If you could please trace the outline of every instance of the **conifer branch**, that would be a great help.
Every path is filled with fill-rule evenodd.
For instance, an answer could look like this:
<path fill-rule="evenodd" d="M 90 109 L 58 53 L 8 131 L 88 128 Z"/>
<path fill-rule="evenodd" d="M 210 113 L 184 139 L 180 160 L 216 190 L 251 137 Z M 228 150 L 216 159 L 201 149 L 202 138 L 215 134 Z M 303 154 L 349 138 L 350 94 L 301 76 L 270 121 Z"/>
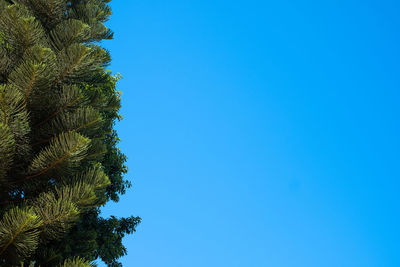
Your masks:
<path fill-rule="evenodd" d="M 80 148 L 86 143 L 89 141 L 85 138 L 82 138 L 81 140 L 70 149 L 63 154 L 63 155 L 53 162 L 47 167 L 43 169 L 37 173 L 16 181 L 10 182 L 9 185 L 13 185 L 19 183 L 24 182 L 31 179 L 42 175 L 48 172 L 53 169 L 58 165 L 66 160 L 69 156 L 75 152 Z M 59 135 L 63 137 L 63 134 Z"/>
<path fill-rule="evenodd" d="M 59 78 L 52 83 L 51 87 L 52 87 L 57 84 L 62 80 L 69 74 L 73 71 L 76 66 L 80 63 L 85 56 L 86 55 L 82 53 L 74 62 Z"/>
<path fill-rule="evenodd" d="M 79 130 L 86 128 L 100 121 L 101 121 L 101 119 L 98 119 L 94 120 L 82 125 L 75 128 L 73 128 L 67 131 L 62 132 L 62 134 L 64 134 L 72 132 L 79 132 Z M 53 137 L 49 137 L 51 138 L 44 139 L 31 144 L 32 147 L 34 147 L 41 144 L 46 143 L 52 140 Z"/>
<path fill-rule="evenodd" d="M 10 246 L 18 235 L 22 232 L 23 232 L 24 228 L 28 225 L 33 218 L 32 217 L 28 217 L 25 223 L 13 234 L 8 243 L 4 246 L 0 252 L 0 255 L 2 255 L 6 249 Z"/>
<path fill-rule="evenodd" d="M 5 100 L 3 94 L 0 94 L 0 101 L 3 112 L 3 118 L 4 124 L 7 124 L 7 120 L 6 105 Z"/>
<path fill-rule="evenodd" d="M 46 173 L 62 162 L 67 158 L 74 152 L 84 143 L 85 143 L 85 140 L 84 140 L 79 143 L 70 151 L 69 151 L 63 156 L 58 160 L 52 163 L 51 165 L 40 172 L 36 174 L 29 176 L 26 177 L 25 180 L 28 180 L 44 174 Z"/>
<path fill-rule="evenodd" d="M 74 104 L 82 98 L 83 97 L 79 96 L 73 99 L 68 103 L 59 108 L 56 112 L 52 113 L 51 115 L 47 117 L 42 121 L 34 125 L 32 128 L 37 128 L 47 122 L 51 119 L 58 115 L 58 114 L 66 109 L 70 106 Z"/>
<path fill-rule="evenodd" d="M 24 104 L 26 104 L 28 98 L 30 94 L 32 89 L 33 89 L 34 82 L 37 74 L 38 69 L 35 66 L 33 73 L 32 71 L 32 75 L 30 79 L 28 88 L 26 89 L 25 96 L 23 103 Z"/>

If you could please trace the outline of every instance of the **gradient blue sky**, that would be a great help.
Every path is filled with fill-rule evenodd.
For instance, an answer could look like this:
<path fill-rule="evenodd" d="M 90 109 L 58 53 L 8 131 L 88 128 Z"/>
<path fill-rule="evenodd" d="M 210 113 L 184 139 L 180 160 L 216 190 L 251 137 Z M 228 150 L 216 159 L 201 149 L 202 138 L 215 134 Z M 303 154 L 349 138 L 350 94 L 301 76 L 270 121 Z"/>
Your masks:
<path fill-rule="evenodd" d="M 108 204 L 102 214 L 122 216 L 139 215 L 144 219 L 136 234 L 124 240 L 130 254 L 122 259 L 124 266 L 173 267 L 400 267 L 400 199 L 399 119 L 400 55 L 400 3 L 396 1 L 315 0 L 245 1 L 204 0 L 200 1 L 170 0 L 123 1 L 113 0 L 112 5 L 114 15 L 108 24 L 115 32 L 115 39 L 104 44 L 111 52 L 113 60 L 110 69 L 125 76 L 118 86 L 123 92 L 123 121 L 116 126 L 122 139 L 121 148 L 129 157 L 129 178 L 134 185 L 117 205 Z"/>

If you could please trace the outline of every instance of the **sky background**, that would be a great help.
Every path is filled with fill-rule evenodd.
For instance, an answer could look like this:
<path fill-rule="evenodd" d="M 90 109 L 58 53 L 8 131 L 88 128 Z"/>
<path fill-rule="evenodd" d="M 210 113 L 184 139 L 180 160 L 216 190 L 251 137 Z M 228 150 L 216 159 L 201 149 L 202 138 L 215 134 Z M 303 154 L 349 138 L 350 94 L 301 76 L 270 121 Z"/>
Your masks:
<path fill-rule="evenodd" d="M 123 93 L 121 112 L 125 119 L 116 126 L 122 141 L 119 147 L 128 155 L 129 177 L 134 186 L 116 204 L 108 204 L 103 210 L 103 216 L 115 215 L 120 216 L 140 215 L 144 220 L 135 234 L 124 239 L 129 254 L 122 259 L 124 266 L 173 267 L 400 267 L 400 199 L 399 115 L 400 59 L 400 1 L 343 0 L 325 1 L 315 0 L 245 1 L 205 0 L 201 1 L 163 0 L 129 1 L 114 0 L 111 5 L 114 13 L 108 24 L 115 33 L 115 40 L 103 43 L 112 55 L 111 70 L 124 76 L 118 87 Z"/>

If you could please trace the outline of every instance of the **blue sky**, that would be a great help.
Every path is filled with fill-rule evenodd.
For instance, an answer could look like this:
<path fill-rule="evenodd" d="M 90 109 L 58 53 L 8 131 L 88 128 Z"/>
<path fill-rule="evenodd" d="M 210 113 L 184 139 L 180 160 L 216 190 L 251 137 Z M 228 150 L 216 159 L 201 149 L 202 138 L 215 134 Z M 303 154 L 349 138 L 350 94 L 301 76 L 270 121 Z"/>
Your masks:
<path fill-rule="evenodd" d="M 240 0 L 235 1 L 215 0 L 191 1 L 175 0 L 121 1 L 113 0 L 112 5 L 114 14 L 108 24 L 115 31 L 115 39 L 104 44 L 110 50 L 113 59 L 110 69 L 125 76 L 118 86 L 123 92 L 123 121 L 116 126 L 122 139 L 121 148 L 128 156 L 129 178 L 134 185 L 118 204 L 108 204 L 103 211 L 104 217 L 113 214 L 119 216 L 139 215 L 144 219 L 136 234 L 125 239 L 128 255 L 121 260 L 125 266 L 168 267 L 370 267 L 400 267 L 400 252 L 399 179 L 400 175 L 399 140 L 399 61 L 400 4 L 396 1 L 340 0 L 331 1 L 291 0 L 272 1 Z"/>

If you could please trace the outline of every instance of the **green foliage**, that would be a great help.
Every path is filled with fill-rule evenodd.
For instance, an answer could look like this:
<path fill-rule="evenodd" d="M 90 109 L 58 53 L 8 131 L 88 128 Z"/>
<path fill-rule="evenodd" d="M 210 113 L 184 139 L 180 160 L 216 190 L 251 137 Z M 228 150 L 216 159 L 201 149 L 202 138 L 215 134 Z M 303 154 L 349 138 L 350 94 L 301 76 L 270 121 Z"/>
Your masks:
<path fill-rule="evenodd" d="M 6 178 L 7 170 L 11 167 L 13 160 L 13 155 L 15 151 L 15 141 L 13 137 L 13 135 L 10 129 L 7 124 L 1 123 L 0 124 L 0 181 L 3 185 L 3 187 L 5 182 L 6 184 Z"/>
<path fill-rule="evenodd" d="M 110 266 L 120 266 L 117 259 L 127 253 L 122 243 L 123 235 L 133 233 L 141 219 L 137 217 L 104 219 L 99 216 L 99 207 L 110 200 L 117 201 L 131 184 L 122 177 L 127 172 L 126 157 L 117 147 L 119 140 L 113 124 L 122 117 L 118 113 L 120 106 L 120 94 L 115 88 L 120 76 L 113 76 L 104 69 L 110 61 L 110 54 L 94 42 L 112 38 L 112 32 L 104 25 L 111 13 L 107 0 L 0 0 L 0 266 L 90 266 L 89 262 L 100 258 Z"/>
<path fill-rule="evenodd" d="M 39 233 L 38 229 L 42 223 L 41 218 L 34 213 L 32 209 L 24 208 L 13 208 L 4 214 L 0 223 L 0 255 L 3 255 L 8 258 L 9 262 L 15 263 L 23 257 L 32 253 L 38 245 Z"/>
<path fill-rule="evenodd" d="M 77 258 L 69 259 L 65 260 L 63 264 L 60 264 L 59 267 L 91 267 L 92 265 L 86 260 L 82 259 L 78 257 L 75 257 Z"/>
<path fill-rule="evenodd" d="M 66 230 L 75 219 L 79 212 L 78 208 L 71 199 L 70 197 L 57 196 L 60 195 L 53 192 L 46 192 L 48 193 L 43 193 L 30 204 L 34 207 L 33 210 L 43 221 L 40 228 L 41 232 L 40 233 L 42 239 L 49 240 L 59 238 Z M 76 199 L 81 195 L 76 194 Z"/>
<path fill-rule="evenodd" d="M 40 178 L 44 176 L 52 177 L 69 175 L 73 173 L 75 168 L 79 168 L 80 163 L 83 159 L 88 148 L 90 140 L 75 132 L 71 130 L 71 132 L 62 133 L 51 139 L 49 145 L 43 148 L 33 160 L 28 169 L 29 176 L 24 178 L 25 181 L 35 178 Z"/>

